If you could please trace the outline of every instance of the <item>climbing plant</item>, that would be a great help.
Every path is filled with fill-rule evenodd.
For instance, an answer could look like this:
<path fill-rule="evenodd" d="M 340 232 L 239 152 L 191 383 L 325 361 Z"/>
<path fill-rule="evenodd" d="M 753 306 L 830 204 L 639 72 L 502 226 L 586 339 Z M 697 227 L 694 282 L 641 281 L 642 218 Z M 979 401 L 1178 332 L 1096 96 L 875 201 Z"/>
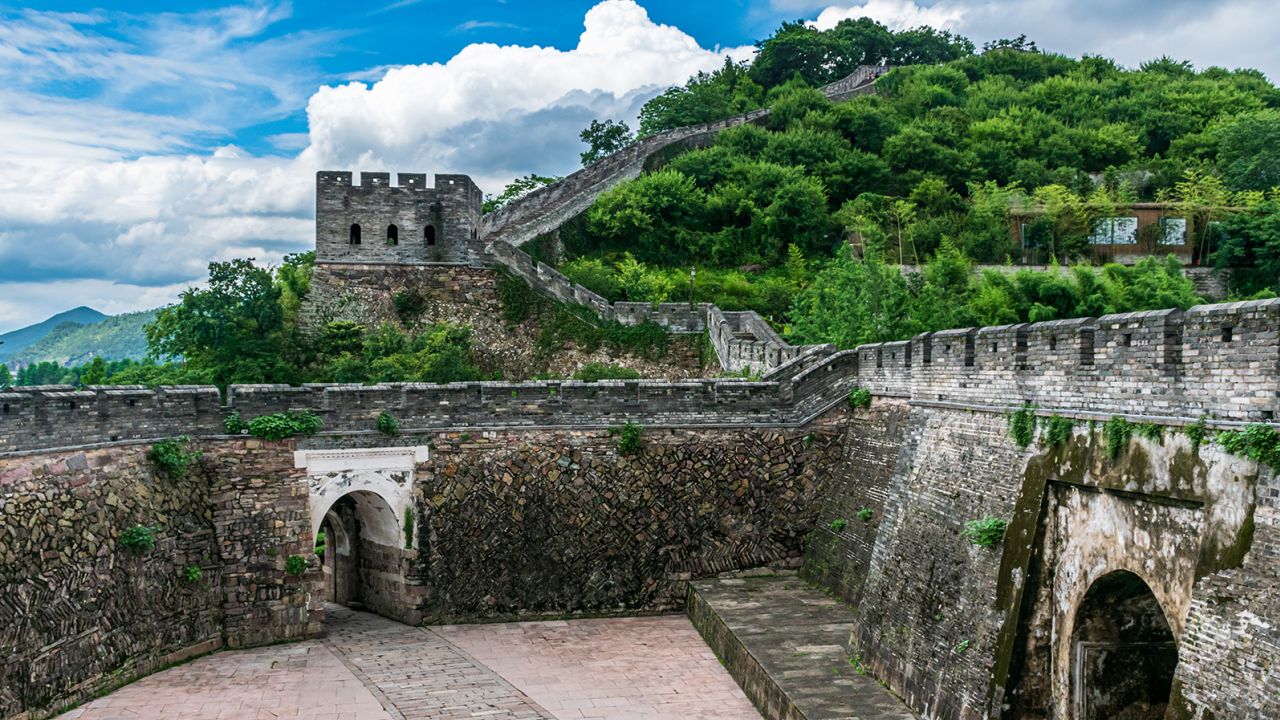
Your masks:
<path fill-rule="evenodd" d="M 967 521 L 961 535 L 975 545 L 985 548 L 993 548 L 1001 542 L 1007 529 L 1007 520 L 989 516 L 978 520 Z"/>
<path fill-rule="evenodd" d="M 197 450 L 187 451 L 191 441 L 186 435 L 156 442 L 148 452 L 148 459 L 158 472 L 173 479 L 180 479 L 186 476 L 188 466 L 198 461 L 201 456 L 201 452 Z"/>
<path fill-rule="evenodd" d="M 1134 430 L 1134 424 L 1122 417 L 1113 416 L 1104 424 L 1103 431 L 1106 442 L 1107 453 L 1110 458 L 1117 458 L 1127 447 Z"/>
<path fill-rule="evenodd" d="M 1051 447 L 1056 447 L 1065 443 L 1071 438 L 1073 432 L 1074 422 L 1069 418 L 1054 415 L 1046 421 L 1045 442 Z"/>
<path fill-rule="evenodd" d="M 1229 453 L 1246 457 L 1275 468 L 1280 468 L 1280 433 L 1269 425 L 1261 423 L 1253 423 L 1238 431 L 1225 431 L 1217 434 L 1216 443 Z"/>
<path fill-rule="evenodd" d="M 1010 435 L 1019 448 L 1026 448 L 1034 441 L 1036 422 L 1035 407 L 1028 404 L 1011 414 L 1009 418 L 1009 429 Z"/>

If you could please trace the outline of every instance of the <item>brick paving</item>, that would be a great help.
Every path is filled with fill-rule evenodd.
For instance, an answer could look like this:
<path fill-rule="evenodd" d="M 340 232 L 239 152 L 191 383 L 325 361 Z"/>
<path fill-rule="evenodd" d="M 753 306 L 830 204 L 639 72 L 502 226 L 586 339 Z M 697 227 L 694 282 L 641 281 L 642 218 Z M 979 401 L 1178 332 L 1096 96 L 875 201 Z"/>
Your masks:
<path fill-rule="evenodd" d="M 435 632 L 491 668 L 561 720 L 576 720 L 580 718 L 745 720 L 761 718 L 683 614 L 653 617 L 434 627 Z"/>
<path fill-rule="evenodd" d="M 760 717 L 683 616 L 417 628 L 331 605 L 327 639 L 215 654 L 153 675 L 61 716 L 59 720 L 212 720 L 284 718 L 319 720 L 574 720 L 581 718 L 672 718 L 740 720 Z"/>

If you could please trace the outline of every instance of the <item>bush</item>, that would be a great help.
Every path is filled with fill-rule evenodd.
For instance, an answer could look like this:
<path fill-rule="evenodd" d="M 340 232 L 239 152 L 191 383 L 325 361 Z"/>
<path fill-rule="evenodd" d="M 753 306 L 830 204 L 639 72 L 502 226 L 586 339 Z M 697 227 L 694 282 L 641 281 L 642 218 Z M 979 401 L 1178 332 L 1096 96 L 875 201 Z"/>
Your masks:
<path fill-rule="evenodd" d="M 126 529 L 121 533 L 117 543 L 120 547 L 136 555 L 142 555 L 154 549 L 156 543 L 155 538 L 156 528 L 139 524 L 136 524 Z"/>
<path fill-rule="evenodd" d="M 248 424 L 244 422 L 242 417 L 239 411 L 234 411 L 224 420 L 224 427 L 227 434 L 236 435 L 248 433 Z"/>
<path fill-rule="evenodd" d="M 869 523 L 874 515 L 874 511 L 868 507 L 861 507 L 857 512 L 857 516 L 865 523 Z"/>
<path fill-rule="evenodd" d="M 598 362 L 591 362 L 586 364 L 573 375 L 574 379 L 589 382 L 611 379 L 620 379 L 625 380 L 641 378 L 639 371 L 617 365 Z"/>
<path fill-rule="evenodd" d="M 322 423 L 320 417 L 309 411 L 286 411 L 258 417 L 248 423 L 247 428 L 252 435 L 259 438 L 275 441 L 297 436 L 307 436 L 314 435 L 320 428 Z"/>
<path fill-rule="evenodd" d="M 617 437 L 617 448 L 620 453 L 626 455 L 638 453 L 641 447 L 641 439 L 644 429 L 642 425 L 629 422 L 620 427 L 610 428 L 609 433 Z"/>
<path fill-rule="evenodd" d="M 1071 438 L 1073 431 L 1074 423 L 1071 419 L 1054 415 L 1048 419 L 1045 436 L 1045 440 L 1050 447 L 1056 447 L 1065 443 Z"/>
<path fill-rule="evenodd" d="M 393 294 L 392 300 L 395 311 L 402 325 L 407 327 L 412 325 L 422 314 L 426 310 L 427 300 L 417 288 L 409 289 L 401 289 Z"/>
<path fill-rule="evenodd" d="M 285 566 L 285 570 L 289 575 L 298 576 L 303 575 L 307 569 L 307 561 L 302 555 L 291 555 L 286 559 Z"/>
<path fill-rule="evenodd" d="M 180 479 L 186 476 L 188 466 L 198 461 L 202 454 L 199 450 L 189 452 L 185 449 L 190 445 L 190 440 L 186 435 L 157 442 L 148 452 L 148 459 L 159 473 L 173 479 Z"/>
<path fill-rule="evenodd" d="M 1002 519 L 988 516 L 980 520 L 967 521 L 961 535 L 973 544 L 985 548 L 993 548 L 1001 542 L 1007 529 L 1007 521 Z"/>
<path fill-rule="evenodd" d="M 315 555 L 322 558 L 327 550 L 327 536 L 324 530 L 320 530 L 317 534 L 315 539 L 314 552 Z"/>
<path fill-rule="evenodd" d="M 848 398 L 850 407 L 854 409 L 865 408 L 870 406 L 872 399 L 872 393 L 867 389 L 855 387 L 850 392 Z"/>
<path fill-rule="evenodd" d="M 377 419 L 376 426 L 378 431 L 384 435 L 395 436 L 399 434 L 399 427 L 398 420 L 388 412 L 382 411 Z"/>
<path fill-rule="evenodd" d="M 185 580 L 189 583 L 194 583 L 199 582 L 202 578 L 202 569 L 197 565 L 192 564 L 185 567 L 183 573 Z"/>
<path fill-rule="evenodd" d="M 1224 431 L 1217 435 L 1216 442 L 1229 453 L 1246 457 L 1280 470 L 1280 433 L 1270 426 L 1262 423 L 1248 424 L 1242 431 Z"/>
<path fill-rule="evenodd" d="M 842 518 L 836 518 L 829 522 L 829 528 L 834 532 L 838 533 L 843 531 L 847 527 L 847 522 Z"/>
<path fill-rule="evenodd" d="M 1108 457 L 1115 459 L 1127 448 L 1134 429 L 1134 424 L 1122 417 L 1114 416 L 1105 423 L 1103 430 L 1106 443 Z"/>
<path fill-rule="evenodd" d="M 1036 418 L 1034 406 L 1026 405 L 1010 415 L 1009 420 L 1009 431 L 1012 438 L 1020 448 L 1026 448 L 1031 444 L 1035 437 Z"/>

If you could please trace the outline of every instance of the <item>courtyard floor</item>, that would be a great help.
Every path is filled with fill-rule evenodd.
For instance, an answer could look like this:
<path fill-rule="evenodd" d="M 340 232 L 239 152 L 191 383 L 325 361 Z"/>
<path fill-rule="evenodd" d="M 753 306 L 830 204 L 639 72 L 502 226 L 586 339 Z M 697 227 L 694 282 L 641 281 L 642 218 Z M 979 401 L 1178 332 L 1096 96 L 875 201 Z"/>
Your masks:
<path fill-rule="evenodd" d="M 755 720 L 759 715 L 683 614 L 656 617 L 413 628 L 366 613 L 330 606 L 328 638 L 240 651 L 221 652 L 153 675 L 59 717 L 63 720 L 216 720 L 234 718 L 306 718 L 310 720 L 422 720 L 480 718 L 499 720 L 607 718 L 702 718 L 710 720 Z"/>

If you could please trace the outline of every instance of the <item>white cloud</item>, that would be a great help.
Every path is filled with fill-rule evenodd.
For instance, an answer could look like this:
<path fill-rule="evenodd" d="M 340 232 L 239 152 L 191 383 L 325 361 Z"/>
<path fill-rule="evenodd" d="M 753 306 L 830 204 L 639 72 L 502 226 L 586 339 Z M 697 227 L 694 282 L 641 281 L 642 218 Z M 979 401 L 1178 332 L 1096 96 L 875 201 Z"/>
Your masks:
<path fill-rule="evenodd" d="M 953 29 L 965 15 L 966 8 L 949 3 L 939 3 L 931 6 L 919 5 L 912 0 L 868 0 L 862 4 L 850 6 L 830 6 L 822 10 L 812 25 L 822 30 L 832 29 L 842 20 L 869 17 L 894 30 L 908 29 L 925 25 L 941 29 Z"/>

